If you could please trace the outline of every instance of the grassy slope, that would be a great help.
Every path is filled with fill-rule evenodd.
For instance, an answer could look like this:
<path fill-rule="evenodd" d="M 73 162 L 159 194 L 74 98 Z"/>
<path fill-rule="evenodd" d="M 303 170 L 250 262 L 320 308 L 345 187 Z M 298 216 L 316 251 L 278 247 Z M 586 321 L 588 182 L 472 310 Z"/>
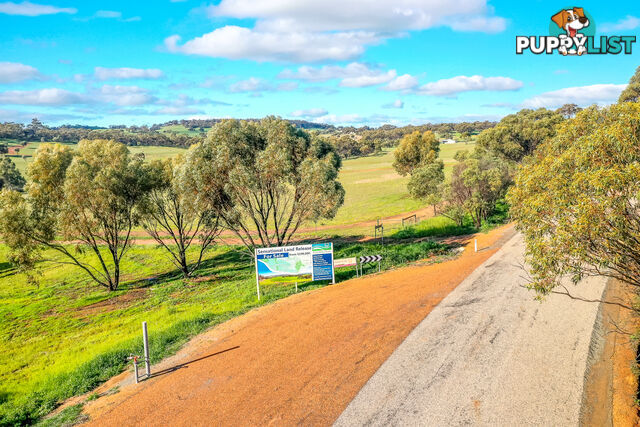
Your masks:
<path fill-rule="evenodd" d="M 333 220 L 319 223 L 333 225 L 346 224 L 399 214 L 415 210 L 424 207 L 424 203 L 410 198 L 406 187 L 409 177 L 400 177 L 392 167 L 393 159 L 393 151 L 386 151 L 383 155 L 349 159 L 343 162 L 343 167 L 338 178 L 346 189 L 345 203 Z M 453 144 L 441 145 L 440 157 L 445 162 L 445 174 L 449 175 L 455 162 L 453 157 L 457 151 L 473 149 L 474 144 L 457 143 Z"/>
<path fill-rule="evenodd" d="M 186 151 L 186 149 L 169 147 L 149 146 L 139 146 L 135 147 L 128 147 L 132 153 L 144 153 L 147 160 L 151 160 L 173 156 L 178 153 Z M 32 162 L 32 157 L 40 144 L 40 142 L 29 142 L 27 146 L 21 149 L 17 157 L 11 156 L 12 160 L 23 175 L 25 174 L 28 163 Z M 78 144 L 64 144 L 75 148 Z M 21 156 L 27 156 L 24 160 Z"/>
<path fill-rule="evenodd" d="M 258 304 L 255 294 L 254 270 L 250 263 L 228 248 L 220 248 L 211 255 L 201 273 L 206 277 L 196 280 L 182 280 L 172 269 L 161 249 L 151 246 L 132 248 L 124 266 L 127 282 L 118 292 L 110 293 L 90 283 L 82 273 L 70 266 L 47 265 L 37 287 L 28 283 L 23 275 L 12 270 L 7 262 L 0 262 L 0 359 L 0 425 L 4 414 L 12 414 L 18 419 L 29 419 L 26 414 L 46 415 L 56 401 L 89 390 L 99 382 L 118 372 L 125 364 L 125 355 L 139 350 L 140 323 L 145 319 L 149 324 L 154 360 L 174 351 L 191 336 L 207 327 L 258 306 L 294 293 L 294 284 L 263 286 L 264 296 Z M 384 268 L 425 257 L 443 247 L 431 242 L 388 246 L 380 248 L 373 244 L 337 245 L 336 257 L 375 253 L 385 254 Z M 351 269 L 338 271 L 337 281 L 352 277 L 356 273 Z M 327 283 L 307 283 L 300 286 L 301 290 L 316 288 Z M 0 260 L 6 260 L 6 248 L 0 245 Z M 35 391 L 40 391 L 36 398 L 31 394 Z"/>
<path fill-rule="evenodd" d="M 183 134 L 191 136 L 199 135 L 203 133 L 198 128 L 195 130 L 190 130 L 182 125 L 169 125 L 167 126 L 163 126 L 159 131 L 163 133 L 170 133 L 170 132 L 178 134 Z M 209 129 L 211 128 L 205 128 L 205 134 Z"/>
<path fill-rule="evenodd" d="M 343 168 L 340 173 L 339 178 L 346 191 L 345 203 L 333 220 L 320 222 L 319 225 L 325 224 L 334 225 L 347 224 L 394 215 L 418 209 L 424 206 L 422 202 L 411 199 L 406 188 L 409 178 L 399 176 L 392 167 L 393 157 L 393 151 L 386 151 L 383 155 L 349 159 L 343 162 Z M 147 147 L 129 147 L 132 153 L 144 153 L 147 160 L 151 160 L 173 156 L 186 150 L 178 148 L 149 146 Z M 453 157 L 458 150 L 469 150 L 473 148 L 473 144 L 458 143 L 454 144 L 441 145 L 441 151 L 440 156 L 445 164 L 445 173 L 449 175 L 454 162 Z M 33 158 L 11 157 L 18 169 L 24 174 L 27 165 Z M 30 143 L 20 151 L 20 155 L 32 156 L 40 143 Z M 73 148 L 76 144 L 70 144 Z"/>
<path fill-rule="evenodd" d="M 141 321 L 148 320 L 152 334 L 160 337 L 155 355 L 159 356 L 173 351 L 190 336 L 211 325 L 257 306 L 253 268 L 226 247 L 213 252 L 201 274 L 208 277 L 202 281 L 184 281 L 176 275 L 161 249 L 151 246 L 133 248 L 124 266 L 127 284 L 118 292 L 110 294 L 92 284 L 77 270 L 69 266 L 49 266 L 45 268 L 38 287 L 28 284 L 25 277 L 12 271 L 6 260 L 6 248 L 0 245 L 0 348 L 0 419 L 3 410 L 11 407 L 15 397 L 24 397 L 35 390 L 49 390 L 41 399 L 49 402 L 92 386 L 100 377 L 84 383 L 76 377 L 85 377 L 104 361 L 95 362 L 99 355 L 109 354 L 120 366 L 108 361 L 110 369 L 117 371 L 122 367 L 122 355 L 135 350 L 139 339 Z M 333 224 L 343 224 L 397 214 L 419 208 L 421 204 L 408 198 L 406 187 L 407 178 L 397 176 L 392 167 L 393 153 L 388 151 L 384 155 L 346 160 L 340 178 L 347 192 L 346 200 Z M 385 249 L 385 267 L 424 257 L 431 252 L 430 246 L 406 245 Z M 434 219 L 420 225 L 420 235 L 439 235 L 452 232 L 451 224 L 441 219 Z M 162 147 L 130 147 L 133 152 L 144 152 L 148 160 L 172 155 L 182 150 Z M 473 148 L 471 144 L 442 145 L 441 154 L 449 174 L 456 150 Z M 266 287 L 266 297 L 260 303 L 266 303 L 293 293 L 294 285 Z M 379 248 L 361 244 L 339 248 L 337 256 L 381 252 Z M 32 155 L 39 143 L 31 143 L 20 154 Z M 50 382 L 65 375 L 65 387 L 57 387 Z M 338 279 L 346 279 L 353 271 L 338 273 Z M 22 158 L 13 158 L 20 168 L 26 167 Z M 353 230 L 341 230 L 341 234 L 361 234 Z M 305 284 L 302 289 L 316 288 L 320 284 Z M 103 375 L 113 372 L 99 368 Z M 156 281 L 143 280 L 155 276 Z"/>

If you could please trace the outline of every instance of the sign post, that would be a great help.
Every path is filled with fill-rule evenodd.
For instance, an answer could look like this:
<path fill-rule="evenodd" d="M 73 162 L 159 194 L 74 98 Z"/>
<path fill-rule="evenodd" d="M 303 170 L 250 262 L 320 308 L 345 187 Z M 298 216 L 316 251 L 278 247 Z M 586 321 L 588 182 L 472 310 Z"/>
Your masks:
<path fill-rule="evenodd" d="M 259 248 L 255 249 L 256 281 L 258 299 L 260 299 L 260 283 L 288 283 L 295 282 L 297 288 L 298 282 L 328 280 L 335 284 L 335 278 L 333 256 L 333 243 L 317 243 L 303 245 L 280 247 Z"/>
<path fill-rule="evenodd" d="M 257 262 L 258 256 L 257 254 L 258 252 L 257 248 L 254 254 L 255 254 L 254 261 L 256 273 L 257 293 L 258 300 L 260 300 L 260 285 L 259 281 L 258 264 L 258 260 Z"/>

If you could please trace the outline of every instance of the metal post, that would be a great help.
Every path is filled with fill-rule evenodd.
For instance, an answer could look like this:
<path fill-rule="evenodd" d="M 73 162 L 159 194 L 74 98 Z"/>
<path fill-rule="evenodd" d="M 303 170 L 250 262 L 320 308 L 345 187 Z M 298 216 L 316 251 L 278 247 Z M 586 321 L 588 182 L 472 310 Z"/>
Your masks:
<path fill-rule="evenodd" d="M 298 290 L 298 283 L 296 280 L 295 285 L 295 291 L 297 294 Z"/>
<path fill-rule="evenodd" d="M 150 367 L 149 348 L 148 341 L 147 322 L 145 321 L 143 322 L 142 323 L 143 333 L 144 355 L 145 361 L 146 377 L 149 378 L 150 376 Z"/>
<path fill-rule="evenodd" d="M 256 275 L 257 291 L 258 302 L 260 300 L 260 296 L 259 277 L 257 259 L 257 249 L 254 254 L 255 254 L 254 259 Z"/>
<path fill-rule="evenodd" d="M 382 247 L 384 244 L 384 226 L 382 226 L 381 229 L 381 235 Z"/>
<path fill-rule="evenodd" d="M 477 239 L 474 239 L 474 244 L 475 252 L 479 251 L 478 250 Z"/>
<path fill-rule="evenodd" d="M 332 269 L 332 280 L 331 284 L 335 284 L 335 270 L 334 257 L 334 253 L 333 242 L 330 243 L 331 247 Z"/>
<path fill-rule="evenodd" d="M 138 365 L 137 361 L 137 357 L 134 357 L 133 361 L 134 367 L 135 383 L 138 384 L 139 382 Z"/>

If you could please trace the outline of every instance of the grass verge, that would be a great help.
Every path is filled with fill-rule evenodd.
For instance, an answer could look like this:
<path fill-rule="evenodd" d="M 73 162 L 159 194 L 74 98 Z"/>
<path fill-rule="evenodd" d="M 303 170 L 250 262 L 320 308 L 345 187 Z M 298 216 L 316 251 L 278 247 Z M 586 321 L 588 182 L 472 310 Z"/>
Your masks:
<path fill-rule="evenodd" d="M 132 249 L 123 268 L 128 279 L 120 291 L 110 293 L 95 286 L 76 270 L 68 267 L 50 266 L 43 269 L 39 287 L 30 285 L 6 263 L 0 263 L 0 346 L 4 349 L 0 357 L 0 425 L 16 425 L 35 424 L 67 398 L 88 392 L 126 368 L 129 354 L 141 354 L 140 321 L 149 321 L 151 355 L 154 363 L 174 353 L 192 337 L 211 327 L 256 307 L 285 297 L 295 292 L 294 284 L 267 287 L 259 303 L 255 296 L 254 268 L 249 261 L 232 248 L 218 248 L 210 254 L 196 279 L 182 279 L 166 260 L 164 252 L 156 246 L 137 246 Z M 395 243 L 381 247 L 372 243 L 341 243 L 336 246 L 336 257 L 383 254 L 382 268 L 386 269 L 445 252 L 446 246 L 433 242 Z M 340 281 L 356 276 L 353 269 L 337 270 L 336 279 Z M 72 410 L 66 409 L 48 420 L 59 419 L 63 425 L 72 414 Z M 298 287 L 301 291 L 322 287 L 327 283 L 309 282 Z M 0 247 L 0 260 L 7 250 Z"/>

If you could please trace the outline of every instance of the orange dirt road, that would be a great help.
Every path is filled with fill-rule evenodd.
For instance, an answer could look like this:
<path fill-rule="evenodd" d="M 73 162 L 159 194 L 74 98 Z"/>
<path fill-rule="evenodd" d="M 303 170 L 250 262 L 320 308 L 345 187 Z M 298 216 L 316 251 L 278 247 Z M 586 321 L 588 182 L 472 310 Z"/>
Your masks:
<path fill-rule="evenodd" d="M 85 410 L 92 425 L 285 425 L 300 424 L 329 425 L 337 418 L 366 382 L 419 322 L 471 272 L 494 253 L 513 233 L 513 226 L 504 226 L 489 233 L 477 235 L 479 251 L 474 253 L 472 239 L 460 257 L 442 263 L 412 266 L 346 282 L 293 296 L 255 310 L 218 326 L 197 337 L 175 356 L 152 368 L 159 374 L 137 385 L 131 384 L 131 372 L 122 374 L 100 388 L 99 393 L 120 383 L 120 392 L 87 403 Z"/>

